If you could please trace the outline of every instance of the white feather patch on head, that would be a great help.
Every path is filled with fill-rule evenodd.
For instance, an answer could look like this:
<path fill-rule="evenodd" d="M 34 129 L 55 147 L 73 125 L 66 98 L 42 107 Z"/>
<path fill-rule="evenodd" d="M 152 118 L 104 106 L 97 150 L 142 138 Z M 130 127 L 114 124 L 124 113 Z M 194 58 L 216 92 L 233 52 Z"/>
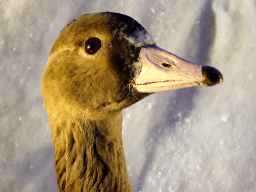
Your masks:
<path fill-rule="evenodd" d="M 138 30 L 134 32 L 132 36 L 127 36 L 127 38 L 126 39 L 132 44 L 136 47 L 140 47 L 148 45 L 154 45 L 155 43 L 152 38 L 147 32 L 148 31 L 142 30 Z"/>
<path fill-rule="evenodd" d="M 132 33 L 134 34 L 129 35 L 124 32 L 124 30 L 127 26 L 124 27 L 123 26 L 119 32 L 121 34 L 119 35 L 125 38 L 129 42 L 136 47 L 142 47 L 148 45 L 154 45 L 155 43 L 152 38 L 148 33 L 146 30 L 137 30 Z"/>

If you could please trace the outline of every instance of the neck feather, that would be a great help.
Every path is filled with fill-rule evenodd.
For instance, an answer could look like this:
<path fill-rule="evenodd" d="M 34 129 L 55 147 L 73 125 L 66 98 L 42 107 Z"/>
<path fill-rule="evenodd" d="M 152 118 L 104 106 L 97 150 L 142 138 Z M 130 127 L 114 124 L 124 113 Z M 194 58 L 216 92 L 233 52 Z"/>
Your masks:
<path fill-rule="evenodd" d="M 64 192 L 81 191 L 85 192 L 94 191 L 117 191 L 128 192 L 132 191 L 127 171 L 122 140 L 122 114 L 121 112 L 112 116 L 106 120 L 98 120 L 100 121 L 79 119 L 69 117 L 65 117 L 56 119 L 49 117 L 51 124 L 55 154 L 55 166 L 57 181 L 60 191 Z"/>

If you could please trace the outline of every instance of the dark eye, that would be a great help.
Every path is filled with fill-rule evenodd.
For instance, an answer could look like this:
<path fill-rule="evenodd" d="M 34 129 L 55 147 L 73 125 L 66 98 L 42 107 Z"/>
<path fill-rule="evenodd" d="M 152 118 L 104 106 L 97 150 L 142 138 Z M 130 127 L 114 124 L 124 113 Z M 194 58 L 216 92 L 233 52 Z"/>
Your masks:
<path fill-rule="evenodd" d="M 85 51 L 89 54 L 91 55 L 96 53 L 101 47 L 101 40 L 95 37 L 92 37 L 88 39 L 85 43 Z"/>

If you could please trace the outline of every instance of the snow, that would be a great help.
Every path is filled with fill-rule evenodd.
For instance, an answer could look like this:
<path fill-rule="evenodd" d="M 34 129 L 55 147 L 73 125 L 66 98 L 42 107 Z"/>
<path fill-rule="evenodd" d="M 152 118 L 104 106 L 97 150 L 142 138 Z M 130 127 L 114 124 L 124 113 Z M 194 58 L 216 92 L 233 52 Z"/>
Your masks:
<path fill-rule="evenodd" d="M 256 90 L 256 23 L 256 6 L 254 0 L 192 0 L 128 1 L 100 0 L 94 1 L 84 0 L 69 1 L 23 0 L 3 0 L 0 4 L 0 114 L 0 191 L 7 192 L 58 191 L 56 183 L 54 167 L 54 154 L 51 134 L 40 88 L 40 79 L 45 67 L 49 52 L 61 29 L 73 19 L 83 14 L 96 12 L 109 11 L 119 12 L 131 16 L 145 27 L 158 46 L 183 58 L 195 62 L 206 65 L 214 66 L 222 72 L 224 79 L 224 83 L 213 87 L 190 88 L 163 93 L 155 94 L 124 110 L 123 135 L 125 150 L 130 178 L 134 191 L 146 192 L 150 191 L 159 192 L 212 192 L 220 191 L 227 192 L 256 192 L 256 104 L 255 100 Z"/>

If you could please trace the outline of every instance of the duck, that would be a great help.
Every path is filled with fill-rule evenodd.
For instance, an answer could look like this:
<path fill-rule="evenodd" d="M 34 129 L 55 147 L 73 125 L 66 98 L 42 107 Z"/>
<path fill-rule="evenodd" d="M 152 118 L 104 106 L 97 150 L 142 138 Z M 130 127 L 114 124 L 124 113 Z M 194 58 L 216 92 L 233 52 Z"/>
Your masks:
<path fill-rule="evenodd" d="M 122 139 L 122 110 L 150 95 L 155 93 L 197 86 L 212 86 L 223 82 L 223 76 L 216 68 L 201 65 L 187 61 L 158 47 L 144 27 L 131 17 L 119 13 L 109 12 L 103 12 L 83 15 L 72 21 L 61 31 L 50 52 L 41 82 L 41 88 L 50 127 L 52 132 L 55 157 L 54 163 L 58 188 L 62 192 L 89 192 L 93 191 L 106 192 L 131 192 L 132 189 L 127 170 Z"/>

